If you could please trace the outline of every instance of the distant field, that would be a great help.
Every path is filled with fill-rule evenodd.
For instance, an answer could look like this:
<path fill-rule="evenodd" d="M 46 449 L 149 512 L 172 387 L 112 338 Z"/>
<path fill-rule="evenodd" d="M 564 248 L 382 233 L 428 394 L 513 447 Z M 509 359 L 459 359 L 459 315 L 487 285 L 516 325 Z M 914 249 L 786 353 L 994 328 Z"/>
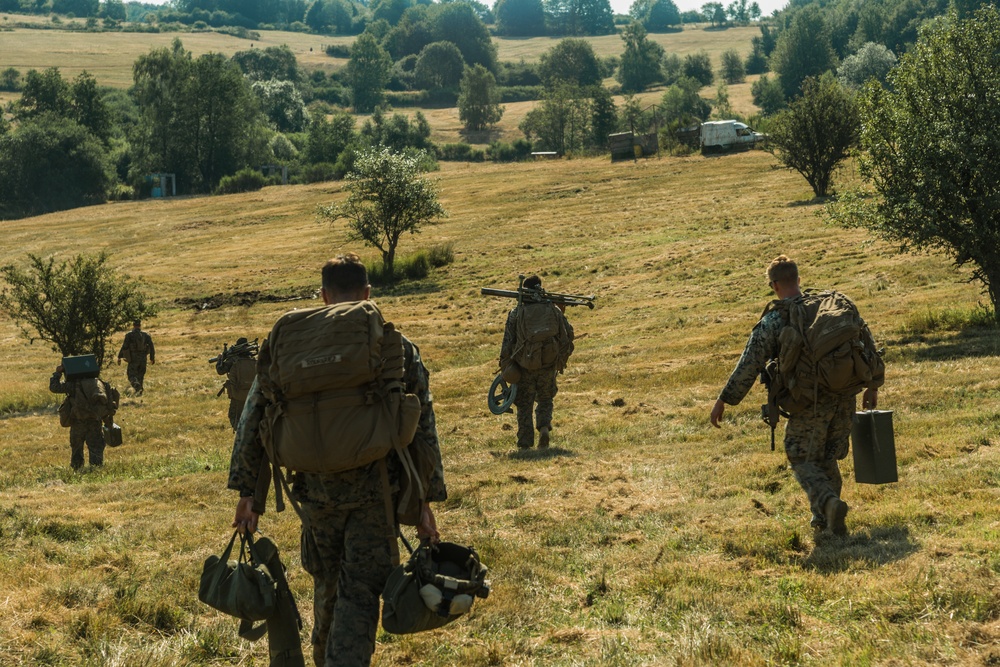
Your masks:
<path fill-rule="evenodd" d="M 95 76 L 99 84 L 114 87 L 129 87 L 132 83 L 132 65 L 137 58 L 155 48 L 169 47 L 175 39 L 180 39 L 185 48 L 197 56 L 210 52 L 222 53 L 230 57 L 237 51 L 285 44 L 294 52 L 300 66 L 308 70 L 321 69 L 328 71 L 334 69 L 338 62 L 325 54 L 325 47 L 339 39 L 299 33 L 276 31 L 262 32 L 260 40 L 247 40 L 211 32 L 195 33 L 95 33 L 49 30 L 18 29 L 8 32 L 0 32 L 0 70 L 11 66 L 23 72 L 57 66 L 65 77 L 71 78 L 85 70 Z"/>
<path fill-rule="evenodd" d="M 721 55 L 724 51 L 735 49 L 744 56 L 750 52 L 751 37 L 761 35 L 758 27 L 735 27 L 723 30 L 710 29 L 701 26 L 688 28 L 676 33 L 650 33 L 649 38 L 661 45 L 668 54 L 674 53 L 682 57 L 686 55 L 704 50 L 710 55 L 714 66 L 718 68 Z M 561 38 L 549 37 L 519 38 L 494 38 L 500 60 L 515 61 L 522 59 L 529 61 L 538 60 L 542 54 L 552 48 Z M 603 56 L 620 55 L 624 49 L 623 42 L 619 34 L 584 38 L 593 45 L 596 55 Z"/>
<path fill-rule="evenodd" d="M 285 44 L 294 52 L 301 68 L 331 71 L 345 63 L 345 59 L 335 59 L 324 54 L 327 44 L 352 44 L 354 37 L 332 37 L 280 31 L 261 31 L 259 40 L 247 40 L 211 32 L 183 33 L 94 33 L 59 30 L 17 29 L 0 33 L 0 69 L 13 67 L 22 71 L 59 67 L 65 77 L 72 78 L 84 69 L 95 76 L 100 84 L 115 87 L 126 87 L 132 84 L 132 65 L 136 58 L 154 48 L 167 47 L 177 38 L 196 56 L 215 51 L 230 56 L 237 51 Z M 746 27 L 719 31 L 694 28 L 675 33 L 650 35 L 670 53 L 684 55 L 702 50 L 708 52 L 717 67 L 722 51 L 733 48 L 744 54 L 749 52 L 751 36 L 759 34 L 759 29 Z M 560 40 L 555 38 L 505 39 L 495 38 L 500 60 L 536 60 Z M 620 55 L 624 47 L 618 35 L 589 38 L 599 56 Z M 6 14 L 11 21 L 21 20 L 27 17 Z"/>

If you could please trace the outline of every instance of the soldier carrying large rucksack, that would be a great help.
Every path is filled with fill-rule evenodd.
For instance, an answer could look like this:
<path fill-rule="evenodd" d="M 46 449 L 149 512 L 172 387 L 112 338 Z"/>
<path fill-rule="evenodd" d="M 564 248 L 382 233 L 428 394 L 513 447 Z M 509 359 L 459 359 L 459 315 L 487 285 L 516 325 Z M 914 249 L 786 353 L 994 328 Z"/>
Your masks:
<path fill-rule="evenodd" d="M 84 465 L 84 444 L 89 452 L 89 462 L 92 467 L 102 466 L 104 461 L 104 451 L 107 444 L 114 446 L 121 444 L 119 428 L 114 423 L 114 417 L 119 406 L 120 396 L 119 391 L 97 376 L 96 361 L 91 354 L 83 357 L 68 357 L 58 366 L 50 379 L 49 391 L 67 395 L 59 409 L 60 425 L 70 429 L 71 467 L 76 471 Z M 61 381 L 66 365 L 80 359 L 91 370 L 79 373 L 67 372 L 67 380 Z M 114 439 L 109 444 L 108 439 Z"/>
<path fill-rule="evenodd" d="M 514 398 L 518 421 L 517 442 L 518 449 L 528 449 L 534 445 L 534 430 L 539 430 L 538 448 L 548 448 L 552 426 L 553 399 L 557 392 L 556 374 L 562 372 L 574 348 L 574 331 L 563 313 L 564 307 L 543 298 L 523 300 L 508 314 L 500 355 L 500 367 L 506 377 L 517 377 L 517 392 Z M 518 290 L 533 290 L 543 295 L 541 279 L 536 275 L 525 278 Z M 536 419 L 531 415 L 534 409 Z"/>
<path fill-rule="evenodd" d="M 767 271 L 769 284 L 777 297 L 767 308 L 752 332 L 741 357 L 711 411 L 710 419 L 713 426 L 719 427 L 726 405 L 738 405 L 763 373 L 770 390 L 765 415 L 773 429 L 780 411 L 788 418 L 784 439 L 785 451 L 796 478 L 808 496 L 812 513 L 811 525 L 818 532 L 828 530 L 839 536 L 847 535 L 845 520 L 849 507 L 841 498 L 842 480 L 837 461 L 847 456 L 857 394 L 863 392 L 862 407 L 874 410 L 878 400 L 878 388 L 884 383 L 884 366 L 870 331 L 853 303 L 839 292 L 803 292 L 800 288 L 797 265 L 782 254 L 772 262 Z"/>

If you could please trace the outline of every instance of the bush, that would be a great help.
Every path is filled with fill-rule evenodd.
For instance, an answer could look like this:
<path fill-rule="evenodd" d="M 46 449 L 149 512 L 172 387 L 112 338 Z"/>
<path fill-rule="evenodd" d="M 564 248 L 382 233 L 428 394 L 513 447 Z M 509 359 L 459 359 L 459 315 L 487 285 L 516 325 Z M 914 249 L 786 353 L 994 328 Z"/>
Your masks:
<path fill-rule="evenodd" d="M 428 257 L 430 264 L 433 268 L 439 268 L 445 266 L 454 262 L 454 248 L 451 242 L 446 244 L 438 245 L 431 247 L 428 251 Z"/>
<path fill-rule="evenodd" d="M 312 183 L 336 180 L 338 171 L 334 164 L 326 162 L 322 162 L 313 164 L 307 165 L 303 169 L 299 179 L 302 183 Z"/>
<path fill-rule="evenodd" d="M 267 179 L 257 170 L 250 167 L 246 167 L 235 174 L 223 177 L 213 194 L 231 194 L 243 192 L 248 192 L 260 190 L 267 183 Z"/>
<path fill-rule="evenodd" d="M 325 47 L 325 51 L 326 55 L 336 58 L 342 58 L 346 59 L 350 58 L 350 45 L 344 44 L 333 44 Z"/>
<path fill-rule="evenodd" d="M 474 148 L 470 145 L 466 143 L 450 143 L 438 147 L 438 158 L 445 161 L 454 161 L 483 162 L 486 158 L 486 154 L 482 149 Z"/>
<path fill-rule="evenodd" d="M 532 144 L 527 140 L 522 138 L 516 140 L 510 144 L 503 142 L 494 142 L 489 145 L 486 152 L 490 160 L 496 162 L 511 162 L 523 160 L 529 157 L 532 151 Z"/>
<path fill-rule="evenodd" d="M 539 85 L 537 86 L 499 86 L 497 90 L 500 96 L 500 103 L 527 101 L 532 101 L 542 99 L 545 91 L 544 86 Z"/>
<path fill-rule="evenodd" d="M 383 262 L 378 260 L 366 265 L 370 285 L 378 287 L 387 286 L 403 280 L 421 280 L 427 277 L 433 268 L 439 268 L 454 262 L 454 250 L 452 244 L 443 244 L 395 260 L 392 276 L 386 275 Z"/>

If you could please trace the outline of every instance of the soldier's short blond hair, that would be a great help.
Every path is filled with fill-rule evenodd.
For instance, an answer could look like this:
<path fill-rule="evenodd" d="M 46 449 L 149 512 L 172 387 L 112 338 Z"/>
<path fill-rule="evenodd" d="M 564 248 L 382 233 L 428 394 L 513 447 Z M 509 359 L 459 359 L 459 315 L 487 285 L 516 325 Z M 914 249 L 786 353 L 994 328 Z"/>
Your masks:
<path fill-rule="evenodd" d="M 794 285 L 798 283 L 799 276 L 796 263 L 784 255 L 778 255 L 770 264 L 767 270 L 767 275 L 769 283 L 780 283 L 790 285 Z"/>

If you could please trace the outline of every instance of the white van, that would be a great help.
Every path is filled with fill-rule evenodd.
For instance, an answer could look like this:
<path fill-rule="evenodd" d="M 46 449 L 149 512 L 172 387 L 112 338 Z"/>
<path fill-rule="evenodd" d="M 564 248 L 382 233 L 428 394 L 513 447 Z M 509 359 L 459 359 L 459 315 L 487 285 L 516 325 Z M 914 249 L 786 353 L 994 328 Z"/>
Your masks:
<path fill-rule="evenodd" d="M 718 150 L 725 150 L 735 147 L 751 147 L 759 141 L 764 140 L 764 135 L 756 132 L 745 124 L 735 120 L 722 120 L 702 123 L 701 128 L 701 146 L 703 151 Z"/>

